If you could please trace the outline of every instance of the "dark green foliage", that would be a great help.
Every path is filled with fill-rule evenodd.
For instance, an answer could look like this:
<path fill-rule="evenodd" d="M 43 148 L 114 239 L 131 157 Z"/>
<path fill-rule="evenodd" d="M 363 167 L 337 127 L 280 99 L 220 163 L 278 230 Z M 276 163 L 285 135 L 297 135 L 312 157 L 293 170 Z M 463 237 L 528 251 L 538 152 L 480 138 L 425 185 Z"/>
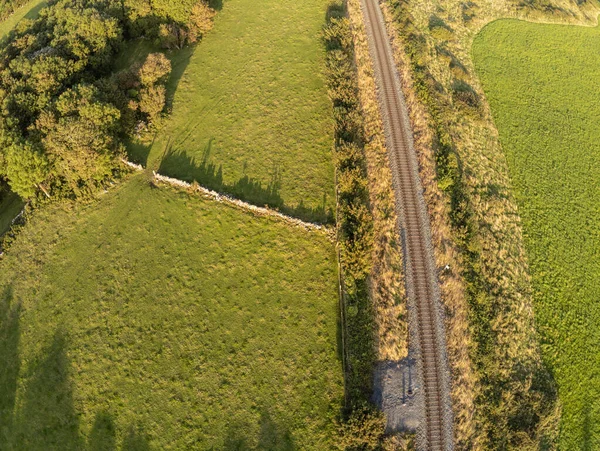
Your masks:
<path fill-rule="evenodd" d="M 144 12 L 154 15 L 161 20 L 146 23 L 143 31 L 151 34 L 149 27 L 154 25 L 154 34 L 158 37 L 160 25 L 171 25 L 183 20 L 192 20 L 188 26 L 183 22 L 179 25 L 188 37 L 177 42 L 182 46 L 193 33 L 196 38 L 210 27 L 213 11 L 200 0 L 184 0 L 152 3 L 109 0 L 58 0 L 43 9 L 36 20 L 22 20 L 0 48 L 0 178 L 7 180 L 12 189 L 23 198 L 34 197 L 40 190 L 47 195 L 82 197 L 95 191 L 117 174 L 122 147 L 121 143 L 139 121 L 153 122 L 164 109 L 166 98 L 165 84 L 170 72 L 170 64 L 162 54 L 152 54 L 143 66 L 131 68 L 120 74 L 110 76 L 116 54 Z"/>
<path fill-rule="evenodd" d="M 356 450 L 377 449 L 383 437 L 384 419 L 369 403 L 373 385 L 372 376 L 375 359 L 373 309 L 368 290 L 367 279 L 370 271 L 373 234 L 373 220 L 369 207 L 366 167 L 364 153 L 363 117 L 358 96 L 358 86 L 351 31 L 342 6 L 334 4 L 328 11 L 328 23 L 324 31 L 324 38 L 327 51 L 327 71 L 329 95 L 333 103 L 335 123 L 335 158 L 337 178 L 337 199 L 338 203 L 337 218 L 342 280 L 345 336 L 345 362 L 347 403 L 341 426 L 343 439 L 340 443 L 341 449 Z"/>
<path fill-rule="evenodd" d="M 463 80 L 454 79 L 451 86 L 453 98 L 458 101 L 461 102 L 470 107 L 477 108 L 479 105 L 479 97 L 473 88 L 468 83 Z"/>
<path fill-rule="evenodd" d="M 452 29 L 443 19 L 436 15 L 432 15 L 429 19 L 428 26 L 430 30 L 433 30 L 437 28 L 443 28 L 449 31 L 453 31 Z"/>
<path fill-rule="evenodd" d="M 125 28 L 129 37 L 142 37 L 156 39 L 166 48 L 180 48 L 186 44 L 197 42 L 210 28 L 215 11 L 206 1 L 202 0 L 108 0 L 116 14 L 119 14 L 125 24 Z"/>
<path fill-rule="evenodd" d="M 385 427 L 385 419 L 383 414 L 375 409 L 371 405 L 366 404 L 355 407 L 347 419 L 341 426 L 339 448 L 343 450 L 352 451 L 363 451 L 380 449 Z"/>
<path fill-rule="evenodd" d="M 24 198 L 31 197 L 46 184 L 54 191 L 78 196 L 110 177 L 115 166 L 114 160 L 118 153 L 116 120 L 119 112 L 109 105 L 99 101 L 97 89 L 80 83 L 110 69 L 111 58 L 121 42 L 121 29 L 117 19 L 110 17 L 99 7 L 89 6 L 88 2 L 62 0 L 41 11 L 39 19 L 32 21 L 23 21 L 0 50 L 0 98 L 2 102 L 2 115 L 0 119 L 0 129 L 4 143 L 2 151 L 4 156 L 0 171 L 9 181 L 12 189 Z"/>

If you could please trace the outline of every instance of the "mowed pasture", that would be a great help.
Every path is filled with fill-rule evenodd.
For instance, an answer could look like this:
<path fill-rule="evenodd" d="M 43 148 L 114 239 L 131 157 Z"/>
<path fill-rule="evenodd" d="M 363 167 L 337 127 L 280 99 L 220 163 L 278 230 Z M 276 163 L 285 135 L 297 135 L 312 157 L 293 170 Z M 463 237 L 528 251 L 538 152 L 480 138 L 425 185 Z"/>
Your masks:
<path fill-rule="evenodd" d="M 174 78 L 171 82 L 171 91 L 178 85 L 172 104 L 172 114 L 149 149 L 135 144 L 131 148 L 131 157 L 159 168 L 162 173 L 189 181 L 196 180 L 203 185 L 261 205 L 267 204 L 288 210 L 295 210 L 299 216 L 323 221 L 334 204 L 334 175 L 331 152 L 333 143 L 333 120 L 325 86 L 324 67 L 325 50 L 321 40 L 321 30 L 325 23 L 327 0 L 227 0 L 215 18 L 214 27 L 194 50 L 170 54 L 174 65 Z M 125 60 L 139 49 L 133 48 L 125 53 Z"/>
<path fill-rule="evenodd" d="M 92 204 L 71 208 L 55 205 L 36 211 L 0 263 L 0 449 L 145 449 L 330 449 L 337 438 L 334 419 L 339 412 L 343 396 L 341 364 L 338 355 L 337 330 L 338 293 L 334 245 L 323 233 L 305 231 L 268 218 L 259 218 L 245 212 L 171 189 L 151 187 L 145 175 L 136 175 Z"/>
<path fill-rule="evenodd" d="M 542 353 L 556 380 L 562 407 L 559 449 L 597 449 L 600 444 L 600 301 L 600 149 L 600 91 L 599 87 L 600 47 L 600 28 L 534 24 L 512 20 L 501 20 L 488 25 L 475 39 L 473 49 L 474 60 L 493 114 L 508 163 L 523 225 L 534 290 L 536 320 L 542 342 Z"/>

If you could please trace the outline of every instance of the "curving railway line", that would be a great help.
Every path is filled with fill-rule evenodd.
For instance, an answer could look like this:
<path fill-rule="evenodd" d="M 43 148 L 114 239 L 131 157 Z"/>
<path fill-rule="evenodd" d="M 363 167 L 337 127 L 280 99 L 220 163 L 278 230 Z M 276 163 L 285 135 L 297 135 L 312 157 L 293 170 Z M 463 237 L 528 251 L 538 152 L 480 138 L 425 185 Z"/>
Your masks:
<path fill-rule="evenodd" d="M 381 10 L 377 0 L 361 0 L 372 60 L 374 65 L 380 108 L 384 121 L 386 140 L 393 177 L 400 232 L 404 251 L 406 285 L 409 301 L 409 334 L 412 348 L 416 354 L 420 392 L 419 404 L 421 408 L 420 424 L 417 430 L 417 448 L 424 451 L 453 450 L 452 412 L 450 393 L 449 371 L 447 361 L 445 338 L 438 281 L 431 241 L 429 218 L 426 210 L 421 180 L 419 175 L 417 155 L 414 149 L 411 127 L 390 42 Z"/>

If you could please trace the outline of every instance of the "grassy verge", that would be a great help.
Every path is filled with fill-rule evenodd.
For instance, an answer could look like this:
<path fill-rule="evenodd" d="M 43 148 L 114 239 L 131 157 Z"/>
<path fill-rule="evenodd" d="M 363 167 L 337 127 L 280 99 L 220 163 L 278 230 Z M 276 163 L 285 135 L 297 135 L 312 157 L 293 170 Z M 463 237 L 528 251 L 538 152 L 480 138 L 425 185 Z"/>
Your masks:
<path fill-rule="evenodd" d="M 331 220 L 334 202 L 333 173 L 331 158 L 333 127 L 323 76 L 324 50 L 319 36 L 325 17 L 327 0 L 296 1 L 288 0 L 278 2 L 242 0 L 229 0 L 217 16 L 213 29 L 191 55 L 182 55 L 186 68 L 178 82 L 179 88 L 172 103 L 172 114 L 150 149 L 138 145 L 133 148 L 133 158 L 144 161 L 149 151 L 149 164 L 159 167 L 162 173 L 187 180 L 195 179 L 203 185 L 258 204 L 268 204 L 286 210 L 293 210 L 305 218 L 324 221 Z"/>
<path fill-rule="evenodd" d="M 473 50 L 474 60 L 492 110 L 509 166 L 523 223 L 525 241 L 531 268 L 537 324 L 542 336 L 543 355 L 556 377 L 563 410 L 559 445 L 561 449 L 592 449 L 600 445 L 600 376 L 597 370 L 600 366 L 600 311 L 598 307 L 600 270 L 600 197 L 598 191 L 600 180 L 600 96 L 596 87 L 597 68 L 600 64 L 598 49 L 600 28 L 532 24 L 518 21 L 497 21 L 485 28 L 475 39 Z"/>
<path fill-rule="evenodd" d="M 47 1 L 32 0 L 19 7 L 13 13 L 0 23 L 0 39 L 4 38 L 17 24 L 20 21 L 24 18 L 30 18 L 32 19 L 36 17 L 41 9 L 47 5 Z"/>
<path fill-rule="evenodd" d="M 324 235 L 306 232 L 167 189 L 153 189 L 142 176 L 135 177 L 91 205 L 70 210 L 57 205 L 36 211 L 0 263 L 0 449 L 111 449 L 116 446 L 139 449 L 329 449 L 336 441 L 335 419 L 342 401 L 342 383 L 337 347 L 337 308 L 336 261 L 333 246 Z"/>

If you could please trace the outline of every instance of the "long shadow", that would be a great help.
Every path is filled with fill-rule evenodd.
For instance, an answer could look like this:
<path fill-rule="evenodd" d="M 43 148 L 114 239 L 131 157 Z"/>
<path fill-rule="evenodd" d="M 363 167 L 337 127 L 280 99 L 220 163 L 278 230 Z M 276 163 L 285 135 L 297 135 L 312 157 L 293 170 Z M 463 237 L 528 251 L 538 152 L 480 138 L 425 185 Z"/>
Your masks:
<path fill-rule="evenodd" d="M 278 424 L 274 421 L 265 409 L 261 414 L 259 423 L 260 429 L 257 449 L 260 450 L 287 451 L 293 451 L 297 449 L 289 429 Z"/>
<path fill-rule="evenodd" d="M 245 451 L 249 450 L 264 451 L 296 451 L 298 448 L 295 443 L 289 428 L 282 425 L 273 420 L 271 416 L 265 408 L 260 411 L 258 436 L 254 437 L 254 440 L 250 440 L 245 431 L 245 425 L 241 423 L 232 423 L 228 428 L 223 447 L 224 451 Z M 251 446 L 248 442 L 254 442 L 258 442 L 256 446 Z"/>
<path fill-rule="evenodd" d="M 41 356 L 33 364 L 23 392 L 22 406 L 15 417 L 13 442 L 16 446 L 11 449 L 36 450 L 49 450 L 74 451 L 83 449 L 83 444 L 79 431 L 79 418 L 74 408 L 72 387 L 69 374 L 69 364 L 66 354 L 67 336 L 60 330 L 54 334 L 50 344 L 45 347 Z"/>
<path fill-rule="evenodd" d="M 137 425 L 130 425 L 127 433 L 124 439 L 122 447 L 122 451 L 151 451 L 149 440 L 146 434 L 143 430 L 141 426 Z"/>
<path fill-rule="evenodd" d="M 116 451 L 116 430 L 114 418 L 109 412 L 101 411 L 96 414 L 94 423 L 88 439 L 88 447 L 89 451 Z"/>
<path fill-rule="evenodd" d="M 209 6 L 217 11 L 218 11 L 222 10 L 223 6 L 223 0 L 209 0 L 208 2 Z"/>
<path fill-rule="evenodd" d="M 248 438 L 244 429 L 244 425 L 238 422 L 234 422 L 229 425 L 224 442 L 223 451 L 245 451 L 251 449 L 250 445 L 248 443 Z"/>
<path fill-rule="evenodd" d="M 166 84 L 166 96 L 165 111 L 170 114 L 172 110 L 174 98 L 182 78 L 196 49 L 196 45 L 189 45 L 182 48 L 166 51 L 158 46 L 154 45 L 141 45 L 133 41 L 128 45 L 139 45 L 139 51 L 135 54 L 135 58 L 130 62 L 133 64 L 143 62 L 150 53 L 160 52 L 164 52 L 171 63 L 172 67 L 171 73 Z M 132 140 L 127 143 L 127 151 L 130 159 L 135 162 L 140 164 L 146 167 L 152 145 L 139 143 Z M 163 23 L 165 19 L 156 16 L 146 16 L 137 20 L 153 21 L 157 24 Z"/>
<path fill-rule="evenodd" d="M 210 162 L 211 140 L 207 144 L 200 161 L 186 154 L 184 150 L 176 150 L 169 144 L 161 161 L 158 171 L 163 175 L 174 177 L 190 182 L 197 182 L 202 186 L 220 193 L 229 195 L 246 202 L 259 206 L 266 206 L 291 216 L 307 221 L 323 224 L 331 224 L 334 218 L 333 210 L 325 207 L 327 198 L 323 198 L 323 204 L 315 208 L 306 206 L 302 202 L 294 206 L 287 205 L 281 195 L 281 175 L 276 167 L 270 180 L 265 186 L 261 181 L 245 176 L 232 183 L 224 182 L 223 167 Z"/>
<path fill-rule="evenodd" d="M 57 330 L 50 341 L 42 349 L 39 355 L 31 364 L 26 374 L 21 374 L 21 365 L 19 353 L 21 304 L 14 301 L 12 286 L 6 286 L 0 294 L 0 450 L 49 451 L 117 451 L 115 418 L 104 410 L 97 413 L 86 444 L 80 433 L 79 424 L 79 415 L 74 406 L 73 389 L 69 373 L 70 365 L 66 352 L 68 339 L 64 331 Z M 147 436 L 140 426 L 130 426 L 124 438 L 121 449 L 125 451 L 151 451 Z M 18 382 L 20 378 L 25 380 L 25 384 L 19 392 L 20 403 L 16 405 Z"/>
<path fill-rule="evenodd" d="M 582 439 L 582 451 L 590 451 L 597 450 L 600 443 L 595 442 L 593 435 L 592 427 L 593 425 L 591 417 L 592 416 L 590 399 L 594 399 L 587 395 L 583 408 L 583 416 Z"/>
<path fill-rule="evenodd" d="M 24 19 L 28 19 L 32 20 L 36 19 L 39 15 L 40 11 L 48 5 L 47 1 L 43 1 L 32 8 L 24 15 Z"/>
<path fill-rule="evenodd" d="M 0 435 L 0 449 L 3 449 L 2 443 L 8 443 L 10 437 L 5 435 L 13 428 L 13 413 L 15 405 L 18 378 L 20 369 L 19 347 L 20 335 L 19 319 L 20 313 L 20 304 L 13 304 L 13 295 L 12 286 L 7 286 L 0 296 Z"/>

